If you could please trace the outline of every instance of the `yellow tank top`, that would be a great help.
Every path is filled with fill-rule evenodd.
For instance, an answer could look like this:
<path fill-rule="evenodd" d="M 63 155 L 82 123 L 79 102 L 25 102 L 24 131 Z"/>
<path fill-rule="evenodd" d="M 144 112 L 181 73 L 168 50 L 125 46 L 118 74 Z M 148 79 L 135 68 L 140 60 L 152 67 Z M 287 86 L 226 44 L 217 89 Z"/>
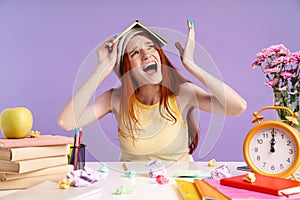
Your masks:
<path fill-rule="evenodd" d="M 189 161 L 190 158 L 188 152 L 188 128 L 187 124 L 183 119 L 177 106 L 175 94 L 168 99 L 172 111 L 172 115 L 176 116 L 177 121 L 170 121 L 161 116 L 159 109 L 159 103 L 152 105 L 144 105 L 135 98 L 134 99 L 134 111 L 139 122 L 138 129 L 134 131 L 135 141 L 130 137 L 128 128 L 126 128 L 123 122 L 119 123 L 118 135 L 121 151 L 121 161 L 147 161 L 157 159 L 168 161 Z"/>

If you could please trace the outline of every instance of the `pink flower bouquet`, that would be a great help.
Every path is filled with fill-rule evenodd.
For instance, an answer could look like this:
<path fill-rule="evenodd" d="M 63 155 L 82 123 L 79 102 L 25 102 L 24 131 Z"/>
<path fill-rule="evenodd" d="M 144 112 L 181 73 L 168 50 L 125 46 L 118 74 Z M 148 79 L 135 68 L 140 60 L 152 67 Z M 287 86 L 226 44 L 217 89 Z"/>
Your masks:
<path fill-rule="evenodd" d="M 299 85 L 300 78 L 299 71 L 300 55 L 300 51 L 292 53 L 282 44 L 277 45 L 273 45 L 267 48 L 262 49 L 262 51 L 256 54 L 257 59 L 252 65 L 252 69 L 260 67 L 262 71 L 266 77 L 267 81 L 265 82 L 266 86 L 273 88 L 274 98 L 274 105 L 284 106 L 290 109 L 294 112 L 299 112 L 299 101 L 300 83 Z M 286 115 L 290 115 L 286 111 L 282 110 L 278 110 L 278 114 L 281 120 L 288 123 L 285 118 Z M 295 127 L 295 124 L 290 124 Z M 299 128 L 299 125 L 296 127 Z"/>

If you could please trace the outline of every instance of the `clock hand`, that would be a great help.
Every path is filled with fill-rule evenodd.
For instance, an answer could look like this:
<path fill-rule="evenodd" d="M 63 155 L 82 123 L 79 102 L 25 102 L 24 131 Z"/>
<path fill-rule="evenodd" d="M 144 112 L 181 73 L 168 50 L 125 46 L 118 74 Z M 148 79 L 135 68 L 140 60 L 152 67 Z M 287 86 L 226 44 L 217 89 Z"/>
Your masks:
<path fill-rule="evenodd" d="M 274 147 L 276 143 L 275 138 L 275 132 L 273 127 L 271 134 L 272 136 L 272 138 L 270 142 L 271 146 L 270 152 L 274 153 L 275 152 L 275 148 Z"/>

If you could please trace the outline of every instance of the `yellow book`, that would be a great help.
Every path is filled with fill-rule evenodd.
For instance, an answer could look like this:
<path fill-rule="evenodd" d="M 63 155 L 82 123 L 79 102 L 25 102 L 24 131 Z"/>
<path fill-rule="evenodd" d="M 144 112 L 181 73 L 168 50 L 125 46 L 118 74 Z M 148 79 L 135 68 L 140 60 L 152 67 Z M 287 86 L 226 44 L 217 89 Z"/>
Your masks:
<path fill-rule="evenodd" d="M 183 200 L 200 200 L 201 198 L 198 192 L 194 183 L 192 182 L 187 181 L 183 180 L 176 179 L 176 182 L 179 188 L 183 198 L 185 199 Z"/>

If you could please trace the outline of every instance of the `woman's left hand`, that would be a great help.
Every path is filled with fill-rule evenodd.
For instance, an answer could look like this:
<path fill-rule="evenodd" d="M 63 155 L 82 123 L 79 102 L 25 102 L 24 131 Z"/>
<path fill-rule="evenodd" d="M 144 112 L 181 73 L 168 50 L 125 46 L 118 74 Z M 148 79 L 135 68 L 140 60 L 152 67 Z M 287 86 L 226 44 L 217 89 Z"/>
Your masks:
<path fill-rule="evenodd" d="M 181 57 L 182 62 L 186 68 L 189 65 L 194 63 L 194 58 L 195 42 L 195 38 L 194 23 L 192 19 L 190 17 L 187 21 L 188 28 L 189 30 L 188 34 L 188 38 L 185 45 L 185 48 L 183 48 L 181 44 L 178 42 L 175 43 L 176 48 L 178 49 Z"/>

